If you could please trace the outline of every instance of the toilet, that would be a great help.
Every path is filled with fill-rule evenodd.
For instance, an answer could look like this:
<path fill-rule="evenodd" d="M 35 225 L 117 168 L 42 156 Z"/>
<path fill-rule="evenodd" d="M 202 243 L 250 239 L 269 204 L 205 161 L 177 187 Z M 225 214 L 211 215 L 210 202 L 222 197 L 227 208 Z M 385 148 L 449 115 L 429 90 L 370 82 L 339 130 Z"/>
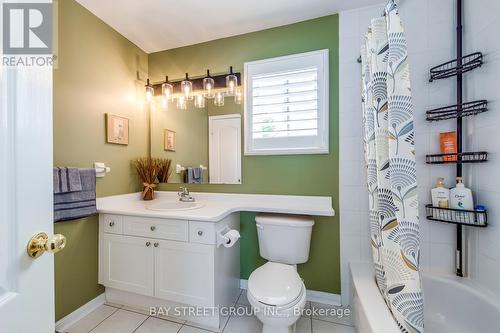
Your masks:
<path fill-rule="evenodd" d="M 294 333 L 297 320 L 299 319 L 306 302 L 306 288 L 297 271 L 297 264 L 308 262 L 311 234 L 314 221 L 310 216 L 304 216 L 269 214 L 259 214 L 255 217 L 258 234 L 260 256 L 269 261 L 251 273 L 248 283 L 247 297 L 257 317 L 263 324 L 263 333 Z"/>

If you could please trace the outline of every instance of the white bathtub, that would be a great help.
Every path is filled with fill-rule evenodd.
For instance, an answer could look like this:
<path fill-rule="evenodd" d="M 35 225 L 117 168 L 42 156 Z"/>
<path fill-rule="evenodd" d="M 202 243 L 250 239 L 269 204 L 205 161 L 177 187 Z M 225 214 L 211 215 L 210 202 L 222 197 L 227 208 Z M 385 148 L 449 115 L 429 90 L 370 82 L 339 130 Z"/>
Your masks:
<path fill-rule="evenodd" d="M 500 333 L 500 300 L 497 300 L 472 281 L 451 276 L 423 275 L 425 329 L 425 333 Z M 400 333 L 398 327 L 379 292 L 374 279 L 374 274 L 370 264 L 362 263 L 351 263 L 350 267 L 353 290 L 352 303 L 354 310 L 354 320 L 358 333 Z"/>

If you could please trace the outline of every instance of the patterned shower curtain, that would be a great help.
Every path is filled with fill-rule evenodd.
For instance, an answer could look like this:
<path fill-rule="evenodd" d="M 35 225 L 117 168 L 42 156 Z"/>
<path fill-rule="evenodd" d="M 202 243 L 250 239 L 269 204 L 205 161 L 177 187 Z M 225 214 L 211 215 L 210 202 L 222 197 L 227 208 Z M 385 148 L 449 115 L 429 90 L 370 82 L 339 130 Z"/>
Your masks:
<path fill-rule="evenodd" d="M 419 268 L 419 225 L 412 101 L 410 85 L 410 71 L 407 59 L 406 39 L 395 2 L 389 1 L 383 17 L 373 19 L 361 49 L 362 65 L 362 91 L 365 155 L 367 170 L 367 181 L 369 196 L 371 240 L 376 279 L 378 287 L 402 332 L 423 332 L 423 299 Z"/>

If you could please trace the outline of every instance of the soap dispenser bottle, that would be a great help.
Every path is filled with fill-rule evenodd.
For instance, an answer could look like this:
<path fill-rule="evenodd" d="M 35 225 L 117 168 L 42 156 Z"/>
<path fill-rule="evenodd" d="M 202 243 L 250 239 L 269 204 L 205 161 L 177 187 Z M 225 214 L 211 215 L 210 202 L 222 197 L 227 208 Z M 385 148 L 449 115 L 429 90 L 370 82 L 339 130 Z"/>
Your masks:
<path fill-rule="evenodd" d="M 436 187 L 431 190 L 432 201 L 432 205 L 435 207 L 444 208 L 449 208 L 450 193 L 449 189 L 445 187 L 444 182 L 444 178 L 437 178 L 437 183 Z"/>
<path fill-rule="evenodd" d="M 437 183 L 436 187 L 431 190 L 432 204 L 434 207 L 445 208 L 449 208 L 450 196 L 450 190 L 444 186 L 444 178 L 439 177 L 441 178 L 437 178 Z M 444 218 L 446 215 L 446 211 L 433 209 L 433 218 Z"/>
<path fill-rule="evenodd" d="M 455 188 L 451 189 L 450 194 L 450 202 L 451 208 L 465 210 L 473 210 L 474 206 L 473 200 L 472 193 L 470 189 L 465 187 L 463 183 L 463 177 L 457 177 L 457 183 Z"/>

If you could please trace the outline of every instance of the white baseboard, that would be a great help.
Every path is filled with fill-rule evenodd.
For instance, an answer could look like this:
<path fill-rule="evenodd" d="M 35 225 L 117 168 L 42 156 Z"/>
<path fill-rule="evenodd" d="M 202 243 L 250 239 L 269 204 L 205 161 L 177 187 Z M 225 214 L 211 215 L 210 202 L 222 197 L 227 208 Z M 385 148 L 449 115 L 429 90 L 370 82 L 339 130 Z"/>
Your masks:
<path fill-rule="evenodd" d="M 307 290 L 306 293 L 306 298 L 308 301 L 332 305 L 340 306 L 341 304 L 341 296 L 337 294 L 311 290 Z M 240 288 L 246 290 L 248 286 L 248 281 L 241 278 L 240 283 Z"/>
<path fill-rule="evenodd" d="M 71 313 L 67 315 L 55 323 L 55 328 L 57 332 L 63 332 L 80 320 L 105 303 L 105 293 L 103 293 Z"/>

